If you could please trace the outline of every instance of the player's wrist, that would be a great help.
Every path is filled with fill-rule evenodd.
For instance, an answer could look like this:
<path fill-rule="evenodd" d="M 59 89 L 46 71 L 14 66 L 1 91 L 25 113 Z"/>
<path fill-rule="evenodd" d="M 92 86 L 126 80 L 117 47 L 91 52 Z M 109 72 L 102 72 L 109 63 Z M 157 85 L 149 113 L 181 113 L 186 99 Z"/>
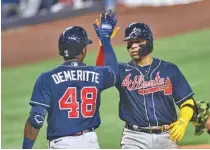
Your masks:
<path fill-rule="evenodd" d="M 108 43 L 110 44 L 111 42 L 112 41 L 108 38 L 104 38 L 102 39 L 101 40 L 102 46 L 103 46 Z"/>
<path fill-rule="evenodd" d="M 23 146 L 22 144 L 22 149 L 32 149 L 33 146 L 35 141 L 32 140 L 27 138 L 28 137 L 24 137 Z"/>
<path fill-rule="evenodd" d="M 109 43 L 111 39 L 109 38 L 111 37 L 109 37 L 103 36 L 105 37 L 101 37 L 101 42 L 103 43 L 104 42 L 108 42 L 109 40 Z"/>

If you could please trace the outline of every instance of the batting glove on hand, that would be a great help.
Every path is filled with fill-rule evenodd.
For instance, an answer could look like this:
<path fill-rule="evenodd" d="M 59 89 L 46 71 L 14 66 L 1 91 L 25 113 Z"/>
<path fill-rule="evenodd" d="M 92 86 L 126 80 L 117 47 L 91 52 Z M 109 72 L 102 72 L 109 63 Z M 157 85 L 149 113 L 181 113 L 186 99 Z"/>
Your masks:
<path fill-rule="evenodd" d="M 185 134 L 188 123 L 189 122 L 187 122 L 184 120 L 180 118 L 180 119 L 173 123 L 169 126 L 170 132 L 170 139 L 173 141 L 180 141 L 183 137 Z"/>
<path fill-rule="evenodd" d="M 96 32 L 100 40 L 109 39 L 109 41 L 111 37 L 114 29 L 116 25 L 117 21 L 117 19 L 115 15 L 115 12 L 114 14 L 111 10 L 107 13 L 103 12 L 101 15 L 100 21 L 101 21 L 99 26 L 98 27 L 96 23 L 94 24 L 93 25 Z"/>
<path fill-rule="evenodd" d="M 116 27 L 116 25 L 111 36 L 111 39 L 113 39 L 117 33 L 119 31 L 120 27 Z M 100 25 L 100 21 L 97 19 L 96 18 L 96 23 L 95 23 L 97 26 L 98 28 Z M 99 45 L 102 46 L 100 39 L 99 41 Z M 105 15 L 107 15 L 106 13 Z M 101 18 L 101 15 L 100 16 Z"/>

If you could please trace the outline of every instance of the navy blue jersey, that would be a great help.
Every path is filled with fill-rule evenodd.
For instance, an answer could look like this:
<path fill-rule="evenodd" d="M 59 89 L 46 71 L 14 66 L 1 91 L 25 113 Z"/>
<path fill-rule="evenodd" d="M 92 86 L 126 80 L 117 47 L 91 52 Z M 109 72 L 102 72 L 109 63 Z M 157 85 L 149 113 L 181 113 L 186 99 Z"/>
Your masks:
<path fill-rule="evenodd" d="M 65 63 L 50 71 L 41 74 L 38 78 L 35 84 L 30 102 L 31 106 L 38 105 L 46 108 L 48 112 L 48 116 L 47 120 L 48 124 L 47 131 L 47 140 L 53 139 L 53 137 L 69 136 L 78 132 L 93 128 L 99 127 L 100 123 L 99 109 L 100 105 L 100 95 L 101 91 L 114 85 L 116 80 L 116 77 L 114 72 L 111 68 L 106 66 L 102 67 L 87 66 L 81 62 L 65 62 Z"/>
<path fill-rule="evenodd" d="M 119 68 L 120 72 L 118 79 L 115 86 L 118 90 L 120 94 L 119 114 L 121 119 L 126 122 L 135 125 L 144 127 L 153 126 L 157 126 L 169 124 L 177 120 L 177 117 L 174 103 L 179 105 L 194 94 L 190 86 L 181 72 L 177 66 L 173 64 L 159 59 L 153 58 L 153 62 L 151 65 L 142 67 L 136 65 L 132 62 L 119 64 Z"/>

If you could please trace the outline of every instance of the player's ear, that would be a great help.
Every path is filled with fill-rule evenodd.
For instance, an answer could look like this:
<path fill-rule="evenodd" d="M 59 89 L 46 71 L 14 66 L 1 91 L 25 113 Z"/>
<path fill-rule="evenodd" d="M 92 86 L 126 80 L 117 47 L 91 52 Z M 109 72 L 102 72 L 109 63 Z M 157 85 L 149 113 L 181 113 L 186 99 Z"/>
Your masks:
<path fill-rule="evenodd" d="M 81 54 L 85 56 L 87 51 L 87 47 L 84 47 L 81 53 Z"/>
<path fill-rule="evenodd" d="M 85 46 L 80 55 L 80 57 L 83 62 L 84 57 L 85 58 L 87 50 L 87 46 L 86 48 Z"/>

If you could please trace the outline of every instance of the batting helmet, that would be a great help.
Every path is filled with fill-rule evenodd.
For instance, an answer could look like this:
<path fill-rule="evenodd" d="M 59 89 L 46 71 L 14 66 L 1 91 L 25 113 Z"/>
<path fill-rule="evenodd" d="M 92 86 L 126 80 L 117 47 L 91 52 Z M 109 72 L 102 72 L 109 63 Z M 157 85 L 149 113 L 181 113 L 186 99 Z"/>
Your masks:
<path fill-rule="evenodd" d="M 69 27 L 67 28 L 61 33 L 58 44 L 59 50 L 59 55 L 63 56 L 65 60 L 74 58 L 80 54 L 85 46 L 92 43 L 92 41 L 88 39 L 88 36 L 85 30 L 81 27 L 77 26 L 72 26 L 74 27 Z"/>
<path fill-rule="evenodd" d="M 143 39 L 147 41 L 145 46 L 140 46 L 139 53 L 140 56 L 145 56 L 152 52 L 153 48 L 153 35 L 150 28 L 149 27 L 149 26 L 143 23 L 132 23 L 126 28 L 125 33 L 125 40 L 123 41 L 136 40 Z M 129 44 L 128 47 L 129 49 Z"/>

